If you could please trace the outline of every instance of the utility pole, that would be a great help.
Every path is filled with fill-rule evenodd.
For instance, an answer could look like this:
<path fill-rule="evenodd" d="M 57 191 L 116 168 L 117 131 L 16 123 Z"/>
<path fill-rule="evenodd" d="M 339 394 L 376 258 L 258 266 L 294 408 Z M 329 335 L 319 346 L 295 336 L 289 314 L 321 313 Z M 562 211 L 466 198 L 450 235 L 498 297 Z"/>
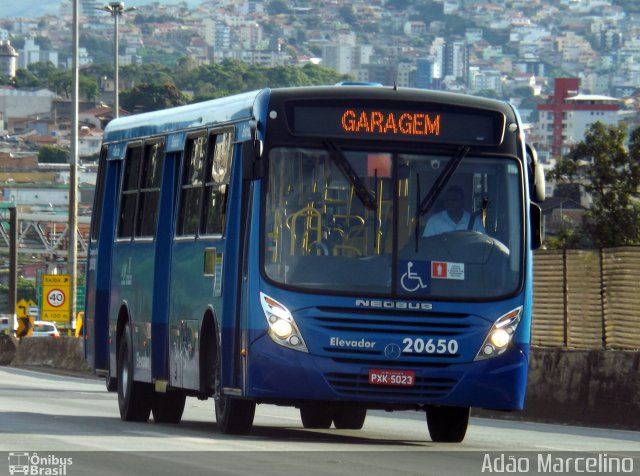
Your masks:
<path fill-rule="evenodd" d="M 73 61 L 72 84 L 72 110 L 71 133 L 70 173 L 69 194 L 68 243 L 68 266 L 70 278 L 69 307 L 70 312 L 69 319 L 69 328 L 72 329 L 76 316 L 77 272 L 77 204 L 78 200 L 77 196 L 78 184 L 77 176 L 78 154 L 78 137 L 79 121 L 78 117 L 79 75 L 78 57 L 79 45 L 79 26 L 78 22 L 79 12 L 78 0 L 73 0 Z"/>
<path fill-rule="evenodd" d="M 114 104 L 113 117 L 115 118 L 119 117 L 119 25 L 119 18 L 124 13 L 138 9 L 135 7 L 124 8 L 124 2 L 115 1 L 108 3 L 110 4 L 101 8 L 110 13 L 114 19 Z"/>
<path fill-rule="evenodd" d="M 17 210 L 15 205 L 9 209 L 10 213 L 10 270 L 9 293 L 9 303 L 10 307 L 9 311 L 10 317 L 9 332 L 15 342 L 15 331 L 17 295 L 17 277 L 18 255 L 17 251 L 18 241 L 18 227 Z"/>

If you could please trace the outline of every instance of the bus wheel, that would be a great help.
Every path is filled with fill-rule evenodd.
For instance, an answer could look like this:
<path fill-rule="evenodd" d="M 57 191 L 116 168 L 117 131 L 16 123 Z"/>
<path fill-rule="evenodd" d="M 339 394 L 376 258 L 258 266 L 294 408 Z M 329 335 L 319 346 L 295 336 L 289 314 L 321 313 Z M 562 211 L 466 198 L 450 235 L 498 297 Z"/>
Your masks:
<path fill-rule="evenodd" d="M 333 422 L 336 429 L 347 429 L 358 430 L 362 428 L 366 419 L 367 409 L 364 407 L 348 405 L 341 405 L 336 407 L 333 413 Z"/>
<path fill-rule="evenodd" d="M 302 424 L 304 428 L 315 429 L 327 429 L 331 426 L 333 417 L 331 409 L 327 404 L 315 403 L 313 404 L 307 404 L 300 407 L 300 412 Z"/>
<path fill-rule="evenodd" d="M 180 392 L 168 392 L 166 393 L 154 393 L 151 408 L 153 416 L 155 422 L 160 423 L 179 423 L 183 413 L 185 405 L 186 395 Z"/>
<path fill-rule="evenodd" d="M 125 421 L 133 421 L 146 422 L 149 417 L 151 409 L 151 386 L 145 383 L 133 381 L 133 350 L 130 324 L 126 324 L 124 328 L 121 341 L 118 352 L 117 371 L 118 402 L 121 419 Z"/>
<path fill-rule="evenodd" d="M 464 439 L 467 429 L 469 421 L 470 411 L 470 407 L 429 406 L 426 411 L 426 415 L 427 425 L 432 441 L 437 442 L 460 442 Z"/>
<path fill-rule="evenodd" d="M 108 392 L 115 392 L 117 389 L 117 380 L 118 379 L 107 376 L 105 380 L 105 382 L 106 388 Z"/>
<path fill-rule="evenodd" d="M 215 404 L 215 411 L 217 423 L 222 433 L 227 434 L 231 434 L 244 435 L 250 432 L 253 422 L 256 404 L 255 401 L 235 398 L 223 395 L 219 395 L 216 399 Z"/>

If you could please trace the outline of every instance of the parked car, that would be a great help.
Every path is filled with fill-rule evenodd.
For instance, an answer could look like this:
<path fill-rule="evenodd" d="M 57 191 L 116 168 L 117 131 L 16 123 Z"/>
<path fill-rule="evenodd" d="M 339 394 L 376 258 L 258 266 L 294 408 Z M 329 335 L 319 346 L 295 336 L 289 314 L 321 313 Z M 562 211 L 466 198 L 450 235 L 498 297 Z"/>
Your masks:
<path fill-rule="evenodd" d="M 60 337 L 60 334 L 55 324 L 51 322 L 45 321 L 34 321 L 31 337 Z"/>

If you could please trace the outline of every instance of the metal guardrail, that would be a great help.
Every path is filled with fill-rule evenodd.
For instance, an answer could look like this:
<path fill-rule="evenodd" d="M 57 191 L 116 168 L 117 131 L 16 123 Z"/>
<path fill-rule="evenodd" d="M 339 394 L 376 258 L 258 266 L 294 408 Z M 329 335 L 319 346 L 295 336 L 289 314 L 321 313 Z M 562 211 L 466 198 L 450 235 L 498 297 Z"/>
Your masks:
<path fill-rule="evenodd" d="M 640 350 L 640 247 L 622 247 L 617 248 L 594 250 L 538 250 L 534 256 L 534 291 L 532 325 L 532 344 L 547 347 L 562 347 L 580 349 L 607 349 Z"/>

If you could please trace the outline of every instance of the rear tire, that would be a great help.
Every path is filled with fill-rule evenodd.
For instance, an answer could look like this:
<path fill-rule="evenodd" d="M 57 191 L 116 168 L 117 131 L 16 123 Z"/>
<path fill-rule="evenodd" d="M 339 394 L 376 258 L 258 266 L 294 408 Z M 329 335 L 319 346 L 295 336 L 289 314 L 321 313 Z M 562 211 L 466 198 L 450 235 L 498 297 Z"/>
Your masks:
<path fill-rule="evenodd" d="M 429 406 L 426 411 L 426 417 L 429 433 L 433 442 L 443 442 L 458 443 L 463 441 L 468 427 L 470 412 L 470 407 Z"/>
<path fill-rule="evenodd" d="M 134 381 L 134 368 L 132 338 L 130 325 L 127 323 L 123 330 L 121 341 L 118 351 L 117 371 L 118 402 L 121 419 L 125 421 L 131 421 L 144 422 L 148 421 L 151 410 L 152 391 L 151 384 Z"/>
<path fill-rule="evenodd" d="M 254 418 L 256 405 L 255 401 L 235 398 L 223 395 L 220 395 L 216 398 L 215 407 L 216 420 L 221 432 L 225 434 L 245 435 L 249 433 L 252 427 Z"/>
<path fill-rule="evenodd" d="M 366 418 L 367 408 L 353 405 L 340 405 L 334 409 L 333 416 L 333 422 L 336 429 L 341 429 L 360 430 L 363 426 Z"/>
<path fill-rule="evenodd" d="M 312 404 L 307 404 L 300 407 L 300 414 L 303 427 L 310 429 L 327 429 L 331 427 L 333 416 L 331 408 L 327 404 L 314 403 Z"/>
<path fill-rule="evenodd" d="M 180 392 L 169 392 L 165 393 L 154 393 L 151 409 L 155 423 L 179 423 L 181 419 L 184 410 L 186 398 L 185 394 Z"/>

